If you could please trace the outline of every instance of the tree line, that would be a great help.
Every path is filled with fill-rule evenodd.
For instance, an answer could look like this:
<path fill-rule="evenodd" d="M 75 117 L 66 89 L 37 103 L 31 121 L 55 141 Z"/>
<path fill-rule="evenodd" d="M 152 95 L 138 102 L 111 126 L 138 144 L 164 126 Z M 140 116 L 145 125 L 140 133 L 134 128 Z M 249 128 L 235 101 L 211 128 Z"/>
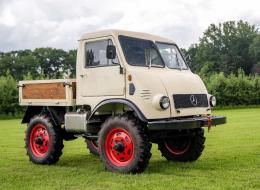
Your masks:
<path fill-rule="evenodd" d="M 15 80 L 21 80 L 25 79 L 29 75 L 32 79 L 45 78 L 56 78 L 71 77 L 75 76 L 76 68 L 75 69 L 76 61 L 76 50 L 65 51 L 61 49 L 49 48 L 38 48 L 33 51 L 31 50 L 25 50 L 13 51 L 5 53 L 0 53 L 0 76 L 7 76 L 9 73 Z"/>
<path fill-rule="evenodd" d="M 51 79 L 60 78 L 74 78 L 76 71 L 76 50 L 65 51 L 61 49 L 49 48 L 38 48 L 34 50 L 23 50 L 7 52 L 6 53 L 0 52 L 0 115 L 10 115 L 14 116 L 24 111 L 24 108 L 18 105 L 18 90 L 17 85 L 19 80 Z"/>
<path fill-rule="evenodd" d="M 209 92 L 217 97 L 218 106 L 256 105 L 260 104 L 260 38 L 259 30 L 255 25 L 251 25 L 247 22 L 243 21 L 230 21 L 222 23 L 210 25 L 203 34 L 198 43 L 191 45 L 187 50 L 183 50 L 184 56 L 192 71 L 200 75 L 205 83 Z"/>
<path fill-rule="evenodd" d="M 182 49 L 185 59 L 192 71 L 200 75 L 208 88 L 209 92 L 217 96 L 219 106 L 258 104 L 260 103 L 260 83 L 259 79 L 260 69 L 260 34 L 256 26 L 244 21 L 230 21 L 222 23 L 210 25 L 203 34 L 198 43 L 192 45 L 187 49 Z M 68 78 L 75 77 L 76 69 L 76 50 L 72 50 L 66 51 L 61 49 L 49 48 L 38 48 L 34 50 L 23 50 L 7 52 L 6 53 L 0 52 L 0 114 L 16 114 L 22 110 L 18 105 L 18 90 L 16 87 L 18 80 L 37 79 L 41 79 Z"/>
<path fill-rule="evenodd" d="M 230 21 L 228 22 L 220 23 L 217 25 L 211 24 L 208 28 L 203 34 L 203 36 L 199 39 L 199 43 L 194 44 L 189 47 L 188 50 L 183 50 L 187 58 L 187 62 L 189 63 L 192 70 L 196 72 L 203 72 L 208 74 L 222 72 L 226 75 L 233 73 L 237 73 L 241 68 L 245 73 L 246 75 L 255 74 L 260 74 L 260 35 L 258 29 L 255 25 L 251 25 L 247 22 L 241 21 L 236 22 L 234 21 Z"/>

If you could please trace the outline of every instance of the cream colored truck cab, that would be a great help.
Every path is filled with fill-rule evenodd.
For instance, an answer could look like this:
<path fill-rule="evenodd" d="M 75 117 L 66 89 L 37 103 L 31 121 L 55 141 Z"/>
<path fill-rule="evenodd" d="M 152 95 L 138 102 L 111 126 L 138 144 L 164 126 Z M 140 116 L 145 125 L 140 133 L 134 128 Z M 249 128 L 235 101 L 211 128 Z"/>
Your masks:
<path fill-rule="evenodd" d="M 225 123 L 227 119 L 223 116 L 211 116 L 211 109 L 216 103 L 215 97 L 209 94 L 201 78 L 190 70 L 183 58 L 178 47 L 172 40 L 149 34 L 117 30 L 106 30 L 87 34 L 80 37 L 77 58 L 76 79 L 37 81 L 20 81 L 19 100 L 21 105 L 27 105 L 28 107 L 22 123 L 28 123 L 27 137 L 28 141 L 26 148 L 31 160 L 36 163 L 55 163 L 59 158 L 50 154 L 50 146 L 44 145 L 45 141 L 51 142 L 51 133 L 49 128 L 54 128 L 59 130 L 52 132 L 58 135 L 60 139 L 69 140 L 83 136 L 91 153 L 100 156 L 106 168 L 112 172 L 135 173 L 144 171 L 150 158 L 151 142 L 157 143 L 162 154 L 166 159 L 185 162 L 197 160 L 203 151 L 205 138 L 202 127 L 209 127 Z M 34 131 L 35 126 L 42 131 L 38 133 Z M 48 138 L 44 138 L 43 134 L 48 134 Z M 60 154 L 61 150 L 54 154 L 55 155 Z"/>

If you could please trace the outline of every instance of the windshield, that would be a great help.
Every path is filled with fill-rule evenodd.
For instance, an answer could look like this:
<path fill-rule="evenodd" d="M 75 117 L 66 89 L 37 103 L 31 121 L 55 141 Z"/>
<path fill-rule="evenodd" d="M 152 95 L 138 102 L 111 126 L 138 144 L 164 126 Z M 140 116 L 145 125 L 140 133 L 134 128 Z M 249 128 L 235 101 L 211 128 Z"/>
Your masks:
<path fill-rule="evenodd" d="M 126 60 L 130 65 L 141 66 L 163 67 L 164 67 L 164 64 L 162 59 L 155 45 L 152 41 L 148 40 L 146 40 L 130 37 L 123 36 L 119 36 L 119 40 L 125 56 Z"/>
<path fill-rule="evenodd" d="M 189 69 L 188 68 L 183 59 L 179 51 L 179 50 L 176 45 L 172 44 L 169 44 L 156 42 L 156 44 L 161 55 L 163 59 L 165 64 L 170 68 L 187 69 Z"/>

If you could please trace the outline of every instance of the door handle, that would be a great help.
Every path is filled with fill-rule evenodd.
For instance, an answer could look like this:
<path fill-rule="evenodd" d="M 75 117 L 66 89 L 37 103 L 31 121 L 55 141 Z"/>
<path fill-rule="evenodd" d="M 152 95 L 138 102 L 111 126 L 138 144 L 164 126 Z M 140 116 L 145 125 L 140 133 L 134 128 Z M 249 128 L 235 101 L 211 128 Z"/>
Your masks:
<path fill-rule="evenodd" d="M 87 76 L 87 74 L 80 74 L 80 77 L 84 78 L 82 77 Z"/>

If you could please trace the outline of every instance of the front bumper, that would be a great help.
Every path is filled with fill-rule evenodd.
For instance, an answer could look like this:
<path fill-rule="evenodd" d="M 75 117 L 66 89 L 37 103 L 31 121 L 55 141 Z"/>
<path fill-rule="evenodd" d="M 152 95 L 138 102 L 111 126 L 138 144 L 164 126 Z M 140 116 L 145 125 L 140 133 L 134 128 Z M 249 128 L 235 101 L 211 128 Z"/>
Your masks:
<path fill-rule="evenodd" d="M 204 127 L 209 127 L 227 123 L 226 122 L 226 117 L 224 116 L 211 116 L 207 117 L 203 117 L 185 118 L 171 119 L 165 120 L 153 121 L 149 121 L 147 125 L 148 129 L 153 131 L 156 130 L 167 130 L 186 129 L 190 129 Z"/>

